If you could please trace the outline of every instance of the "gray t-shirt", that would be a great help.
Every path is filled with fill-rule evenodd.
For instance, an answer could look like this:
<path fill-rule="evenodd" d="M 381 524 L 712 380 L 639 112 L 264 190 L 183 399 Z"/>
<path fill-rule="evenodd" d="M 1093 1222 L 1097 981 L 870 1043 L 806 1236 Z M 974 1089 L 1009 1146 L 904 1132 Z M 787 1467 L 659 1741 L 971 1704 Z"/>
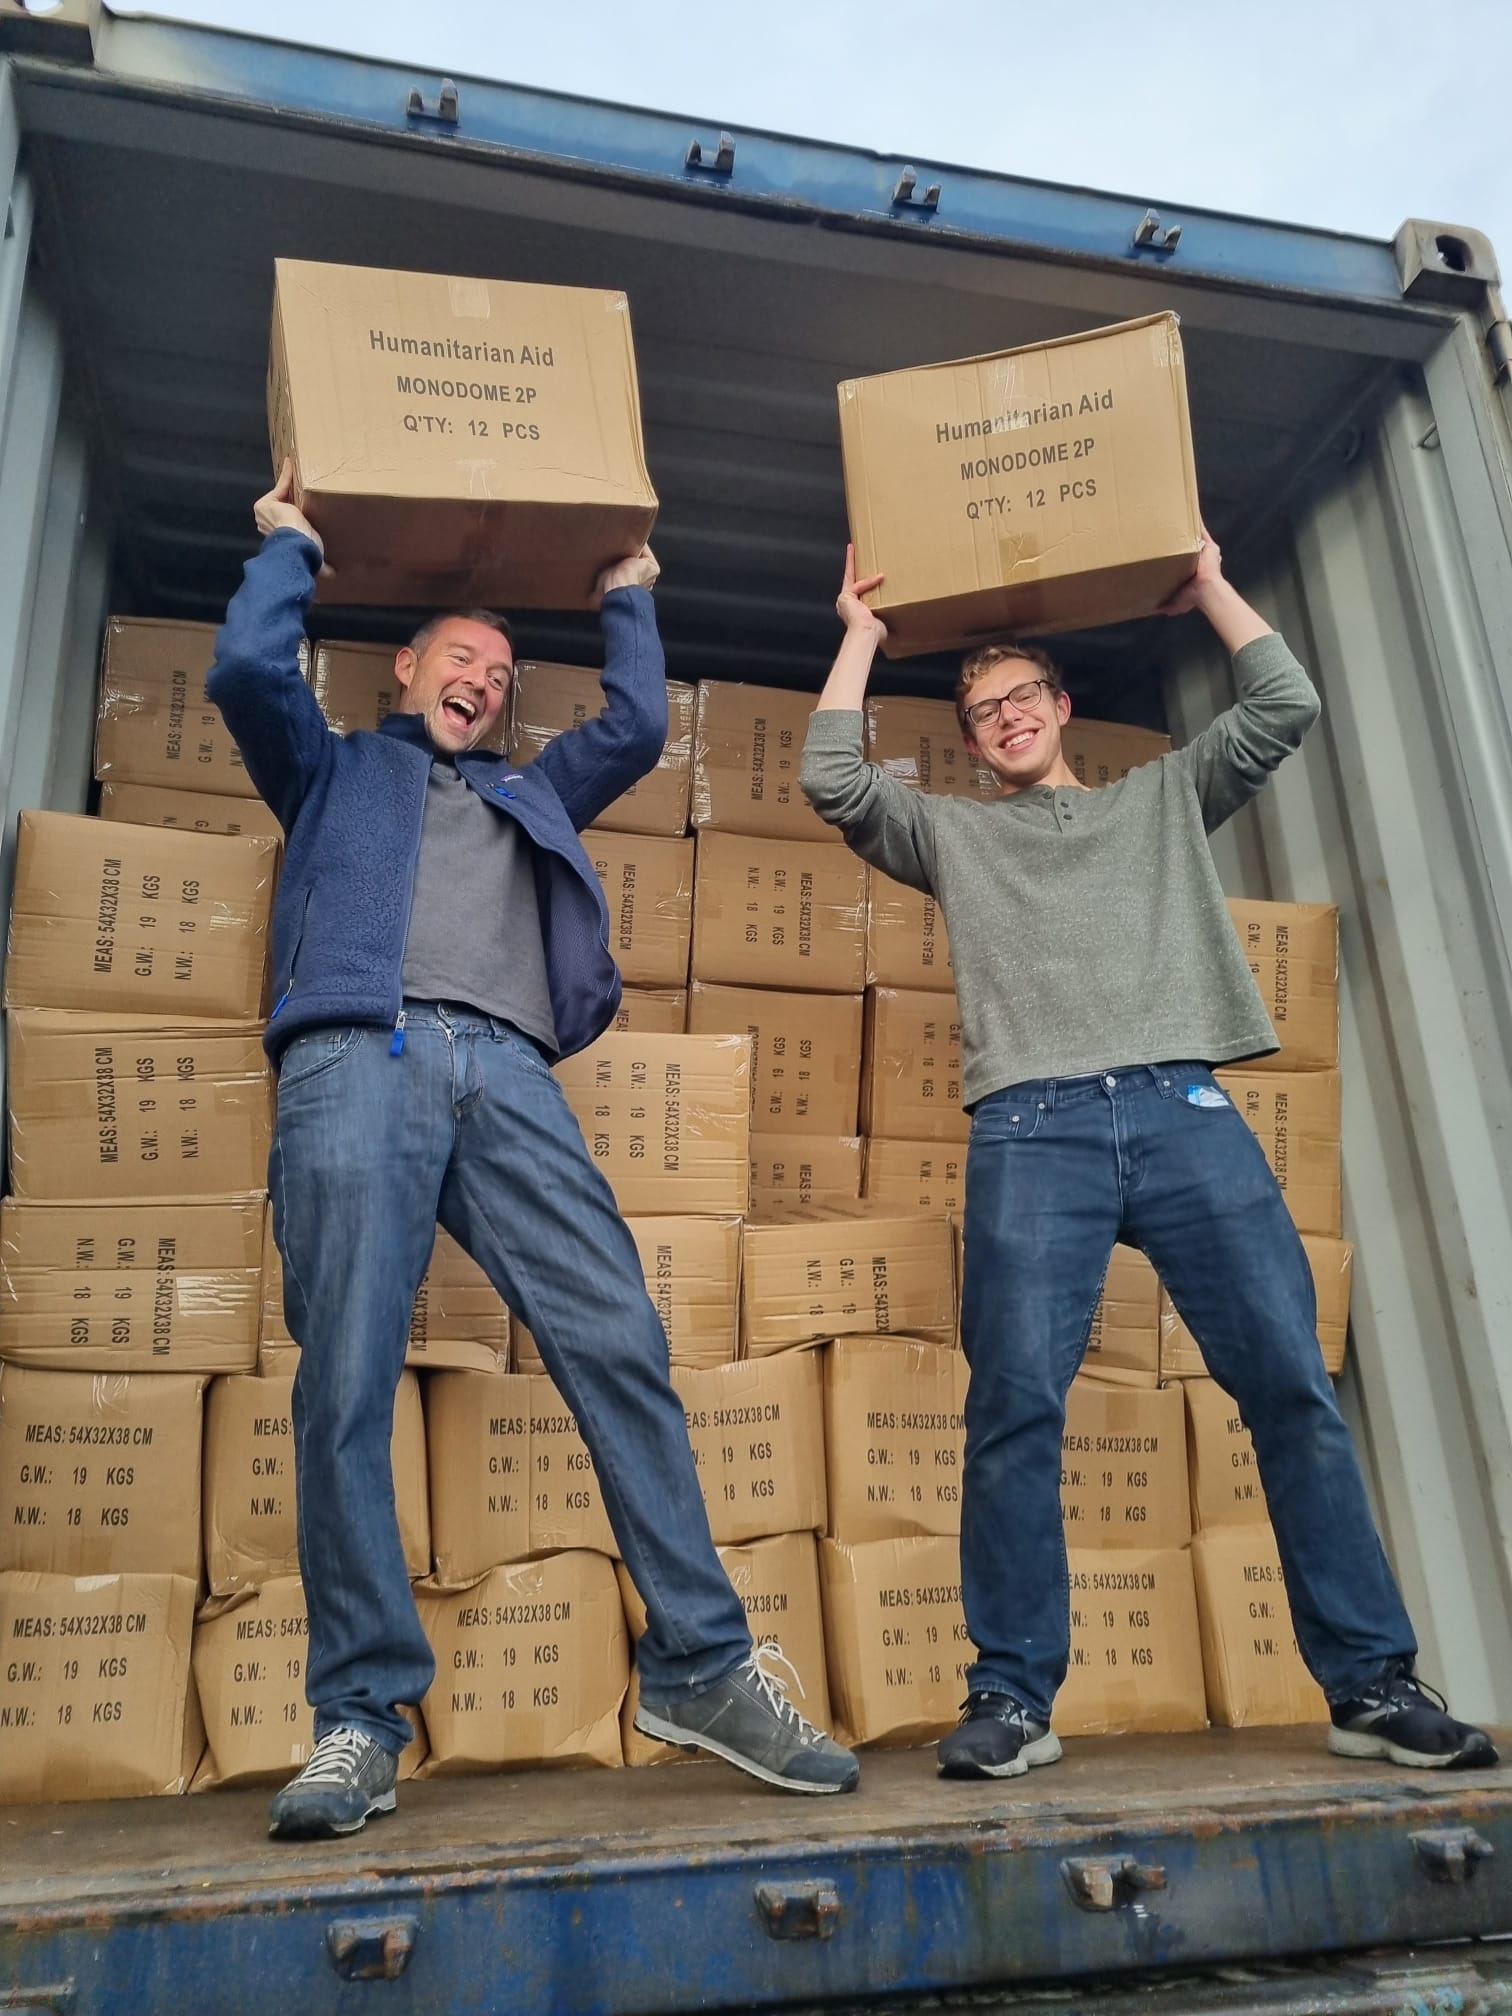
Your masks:
<path fill-rule="evenodd" d="M 402 990 L 407 997 L 465 1005 L 508 1022 L 555 1052 L 556 1033 L 547 977 L 531 841 L 516 821 L 494 810 L 469 786 L 452 761 L 433 759 L 427 785 L 410 923 L 402 970 Z"/>

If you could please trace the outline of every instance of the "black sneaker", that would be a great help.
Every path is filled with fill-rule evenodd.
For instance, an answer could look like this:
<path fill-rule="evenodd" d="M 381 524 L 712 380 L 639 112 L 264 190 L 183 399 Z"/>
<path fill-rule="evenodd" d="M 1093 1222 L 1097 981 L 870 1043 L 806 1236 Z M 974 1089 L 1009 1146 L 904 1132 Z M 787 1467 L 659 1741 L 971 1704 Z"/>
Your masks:
<path fill-rule="evenodd" d="M 633 1719 L 639 1732 L 685 1749 L 702 1749 L 769 1784 L 800 1793 L 827 1794 L 853 1791 L 859 1780 L 859 1763 L 852 1753 L 809 1723 L 788 1700 L 785 1683 L 768 1669 L 768 1661 L 779 1661 L 798 1677 L 775 1643 L 759 1644 L 740 1666 L 695 1696 L 655 1705 L 643 1696 Z"/>
<path fill-rule="evenodd" d="M 270 1813 L 270 1836 L 285 1839 L 320 1839 L 357 1832 L 371 1814 L 392 1812 L 396 1805 L 397 1759 L 369 1736 L 352 1728 L 339 1728 L 318 1741 L 304 1769 L 275 1796 Z"/>
<path fill-rule="evenodd" d="M 1034 1718 L 1012 1695 L 987 1691 L 969 1694 L 958 1727 L 940 1741 L 936 1749 L 939 1775 L 949 1778 L 1001 1778 L 1025 1774 L 1030 1767 L 1055 1763 L 1062 1755 L 1060 1742 L 1048 1725 Z"/>
<path fill-rule="evenodd" d="M 1415 1677 L 1410 1659 L 1402 1658 L 1390 1662 L 1358 1698 L 1332 1705 L 1327 1748 L 1336 1755 L 1360 1759 L 1386 1758 L 1400 1766 L 1434 1769 L 1491 1767 L 1498 1763 L 1498 1754 L 1485 1732 L 1452 1718 L 1443 1697 Z"/>

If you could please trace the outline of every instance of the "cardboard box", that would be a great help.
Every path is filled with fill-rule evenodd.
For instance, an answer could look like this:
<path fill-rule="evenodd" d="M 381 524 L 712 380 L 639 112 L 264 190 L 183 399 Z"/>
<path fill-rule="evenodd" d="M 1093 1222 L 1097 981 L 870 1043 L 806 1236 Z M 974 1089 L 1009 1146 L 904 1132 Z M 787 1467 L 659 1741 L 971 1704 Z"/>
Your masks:
<path fill-rule="evenodd" d="M 696 980 L 739 986 L 762 986 L 803 991 L 853 994 L 862 991 L 865 963 L 866 873 L 864 864 L 846 848 L 816 849 L 808 843 L 760 839 L 703 828 L 697 837 L 692 970 Z"/>
<path fill-rule="evenodd" d="M 1235 1402 L 1210 1378 L 1188 1378 L 1169 1390 L 1183 1393 L 1187 1412 L 1192 1519 L 1194 1530 L 1203 1531 L 1219 1526 L 1269 1524 L 1269 1513 L 1252 1441 Z"/>
<path fill-rule="evenodd" d="M 822 1529 L 827 1520 L 823 1412 L 819 1355 L 805 1351 L 705 1370 L 674 1366 L 671 1381 L 683 1402 L 691 1445 L 715 1545 L 733 1545 L 778 1534 Z"/>
<path fill-rule="evenodd" d="M 868 871 L 866 978 L 868 987 L 883 986 L 938 992 L 953 988 L 953 973 L 944 921 L 935 898 L 894 880 L 874 867 Z"/>
<path fill-rule="evenodd" d="M 534 1381 L 525 1375 L 445 1371 L 429 1377 L 425 1399 L 431 1537 L 436 1584 L 463 1587 L 496 1566 L 525 1559 L 531 1554 L 531 1404 Z"/>
<path fill-rule="evenodd" d="M 741 1222 L 738 1218 L 640 1217 L 627 1221 L 640 1258 L 647 1289 L 666 1333 L 671 1363 L 706 1367 L 731 1361 L 737 1356 L 741 1236 Z M 521 1320 L 515 1327 L 515 1366 L 522 1371 L 545 1371 L 534 1337 Z"/>
<path fill-rule="evenodd" d="M 1164 733 L 1122 723 L 1114 723 L 1074 716 L 1062 729 L 1062 754 L 1078 780 L 1089 788 L 1099 788 L 1122 778 L 1131 770 L 1160 759 L 1172 749 L 1171 738 Z"/>
<path fill-rule="evenodd" d="M 1201 1729 L 1206 1722 L 1201 1646 L 1190 1552 L 1186 1549 L 1116 1550 L 1068 1549 L 1071 1616 L 1071 1645 L 1068 1674 L 1055 1704 L 1054 1725 L 1061 1736 Z"/>
<path fill-rule="evenodd" d="M 1342 1231 L 1341 1176 L 1341 1080 L 1336 1070 L 1301 1073 L 1245 1071 L 1220 1071 L 1218 1080 L 1261 1142 L 1298 1229 L 1338 1239 Z"/>
<path fill-rule="evenodd" d="M 1209 1718 L 1220 1727 L 1246 1727 L 1327 1722 L 1329 1712 L 1324 1694 L 1305 1666 L 1295 1637 L 1274 1534 L 1268 1522 L 1200 1532 L 1192 1543 L 1191 1556 L 1195 1577 Z"/>
<path fill-rule="evenodd" d="M 590 829 L 581 836 L 605 894 L 610 914 L 610 947 L 626 984 L 679 988 L 687 981 L 692 919 L 694 842 L 690 839 L 659 838 Z"/>
<path fill-rule="evenodd" d="M 718 1557 L 744 1607 L 754 1643 L 777 1651 L 764 1662 L 801 1715 L 813 1725 L 827 1731 L 831 1728 L 816 1543 L 811 1533 L 777 1536 L 742 1547 L 721 1547 Z M 633 1727 L 639 1699 L 638 1675 L 633 1665 L 621 1720 L 624 1760 L 631 1767 L 679 1761 L 688 1753 L 643 1735 Z M 618 1568 L 620 1591 L 632 1640 L 638 1643 L 646 1628 L 646 1609 L 624 1564 Z"/>
<path fill-rule="evenodd" d="M 595 821 L 595 829 L 680 838 L 688 828 L 695 694 L 693 685 L 669 679 L 666 683 L 669 723 L 666 742 L 657 767 L 609 806 Z M 520 766 L 533 760 L 560 734 L 600 715 L 605 699 L 599 670 L 524 660 L 516 665 L 513 687 L 513 724 L 509 745 L 511 760 Z"/>
<path fill-rule="evenodd" d="M 299 1572 L 296 1520 L 294 1440 L 291 1419 L 293 1377 L 252 1376 L 217 1379 L 211 1384 L 205 1407 L 204 1468 L 204 1536 L 206 1568 L 211 1593 L 220 1596 Z M 423 1576 L 431 1567 L 425 1437 L 418 1381 L 408 1371 L 402 1375 L 395 1399 L 392 1451 L 395 1498 L 407 1568 L 411 1577 Z"/>
<path fill-rule="evenodd" d="M 599 1553 L 570 1552 L 532 1563 L 497 1568 L 464 1591 L 417 1591 L 423 1621 L 436 1656 L 437 1677 L 422 1707 L 432 1749 L 420 1776 L 495 1769 L 529 1763 L 622 1765 L 619 1713 L 628 1682 L 629 1643 L 614 1566 Z"/>
<path fill-rule="evenodd" d="M 548 1377 L 538 1375 L 530 1380 L 531 1477 L 530 1538 L 532 1555 L 585 1549 L 614 1558 L 619 1552 L 604 1502 L 602 1489 L 572 1411 Z"/>
<path fill-rule="evenodd" d="M 690 1034 L 748 1034 L 752 1044 L 752 1134 L 851 1136 L 856 1130 L 860 1081 L 863 997 L 859 994 L 805 994 L 753 987 L 728 987 L 698 980 L 689 991 L 688 1024 Z"/>
<path fill-rule="evenodd" d="M 1332 1378 L 1342 1374 L 1346 1354 L 1353 1253 L 1351 1243 L 1306 1232 L 1300 1236 L 1311 1267 L 1317 1299 L 1318 1337 L 1326 1369 Z M 1207 1377 L 1207 1367 L 1195 1338 L 1176 1311 L 1168 1296 L 1162 1292 L 1160 1303 L 1160 1370 L 1162 1379 L 1199 1379 Z"/>
<path fill-rule="evenodd" d="M 971 1123 L 963 1108 L 960 1016 L 955 995 L 919 993 L 885 988 L 867 990 L 862 1089 L 862 1131 L 869 1136 L 889 1136 L 900 1140 L 967 1140 Z"/>
<path fill-rule="evenodd" d="M 625 987 L 612 1026 L 615 1031 L 645 1034 L 680 1034 L 685 1032 L 687 1015 L 688 991 L 685 987 L 659 989 Z"/>
<path fill-rule="evenodd" d="M 557 1067 L 557 1075 L 593 1159 L 612 1186 L 621 1213 L 668 1215 L 744 1215 L 750 1180 L 750 1043 L 745 1036 L 706 1037 L 611 1033 Z"/>
<path fill-rule="evenodd" d="M 200 1569 L 200 1464 L 204 1378 L 187 1375 L 96 1377 L 77 1373 L 28 1370 L 12 1365 L 0 1373 L 0 1569 L 72 1576 L 149 1573 L 181 1574 L 197 1586 Z"/>
<path fill-rule="evenodd" d="M 1161 1320 L 1162 1298 L 1159 1279 L 1149 1261 L 1136 1249 L 1116 1244 L 1093 1319 L 1081 1373 L 1102 1383 L 1154 1389 L 1161 1383 Z"/>
<path fill-rule="evenodd" d="M 1002 633 L 1078 629 L 1149 615 L 1193 573 L 1201 534 L 1180 335 L 1175 314 L 1165 313 L 1024 348 L 840 383 L 838 390 L 847 505 L 859 576 L 883 574 L 885 583 L 867 599 L 887 624 L 886 652 L 893 658 L 968 647 Z"/>
<path fill-rule="evenodd" d="M 694 826 L 771 839 L 839 843 L 842 835 L 812 812 L 798 785 L 801 758 L 814 701 L 811 694 L 720 680 L 702 680 L 698 684 L 694 739 L 691 811 Z"/>
<path fill-rule="evenodd" d="M 258 795 L 219 709 L 207 698 L 206 681 L 214 659 L 214 624 L 111 616 L 106 625 L 102 655 L 93 772 L 99 780 L 250 798 Z"/>
<path fill-rule="evenodd" d="M 7 1008 L 47 1007 L 146 1015 L 255 1019 L 262 1005 L 273 886 L 279 849 L 271 840 L 140 827 L 50 812 L 21 812 L 3 1002 Z"/>
<path fill-rule="evenodd" d="M 479 1265 L 438 1225 L 431 1261 L 420 1287 L 412 1313 L 406 1363 L 416 1369 L 450 1369 L 502 1372 L 509 1368 L 511 1345 L 511 1314 Z M 299 1349 L 285 1323 L 283 1266 L 273 1235 L 270 1212 L 264 1248 L 259 1369 L 265 1373 L 290 1373 L 297 1369 Z"/>
<path fill-rule="evenodd" d="M 874 1137 L 867 1139 L 863 1195 L 871 1203 L 923 1209 L 932 1212 L 956 1213 L 964 1210 L 965 1194 L 966 1144 L 962 1142 L 879 1139 Z"/>
<path fill-rule="evenodd" d="M 907 1746 L 931 1743 L 955 1727 L 966 1691 L 965 1672 L 975 1657 L 962 1612 L 958 1539 L 943 1537 L 880 1540 L 854 1547 L 825 1538 L 819 1547 L 830 1694 L 835 1719 L 852 1743 Z"/>
<path fill-rule="evenodd" d="M 191 1664 L 206 1731 L 206 1751 L 190 1789 L 197 1793 L 214 1787 L 282 1782 L 302 1769 L 314 1748 L 313 1713 L 304 1696 L 308 1646 L 308 1619 L 302 1583 L 293 1575 L 227 1597 L 211 1599 L 196 1620 Z M 418 1729 L 397 1762 L 400 1783 L 412 1777 L 427 1748 Z"/>
<path fill-rule="evenodd" d="M 27 1740 L 0 1742 L 0 1805 L 184 1793 L 203 1749 L 203 1731 L 191 1682 L 190 1661 L 195 1588 L 191 1580 L 170 1574 L 89 1576 L 81 1579 L 29 1573 L 0 1573 L 0 1638 L 7 1655 L 0 1667 L 0 1731 L 25 1732 Z"/>
<path fill-rule="evenodd" d="M 1072 1547 L 1161 1549 L 1185 1547 L 1191 1533 L 1185 1413 L 1179 1389 L 1171 1387 L 1150 1391 L 1112 1387 L 1086 1380 L 1073 1380 L 1068 1398 L 1062 1446 L 1061 1500 L 1067 1543 Z"/>
<path fill-rule="evenodd" d="M 0 1206 L 0 1356 L 17 1365 L 78 1373 L 212 1373 L 250 1371 L 257 1362 L 258 1262 L 264 1212 L 262 1199 L 230 1199 L 215 1203 L 39 1204 L 8 1198 Z"/>
<path fill-rule="evenodd" d="M 280 259 L 276 261 L 268 404 L 273 467 L 293 457 L 296 500 L 323 536 L 335 572 L 331 598 L 351 603 L 585 609 L 600 571 L 646 543 L 657 505 L 645 466 L 628 305 L 622 293 L 396 272 Z"/>
<path fill-rule="evenodd" d="M 781 1135 L 762 1132 L 751 1136 L 751 1212 L 765 1217 L 792 1207 L 844 1207 L 859 1200 L 863 1165 L 863 1140 L 858 1136 Z"/>
<path fill-rule="evenodd" d="M 169 787 L 107 780 L 101 787 L 98 814 L 105 821 L 171 828 L 176 830 L 266 838 L 281 842 L 284 835 L 274 812 L 258 797 L 219 795 L 206 791 L 177 790 Z"/>
<path fill-rule="evenodd" d="M 1293 904 L 1232 897 L 1228 904 L 1234 926 L 1282 1047 L 1274 1056 L 1253 1060 L 1245 1069 L 1282 1071 L 1335 1070 L 1339 1063 L 1338 910 L 1328 904 Z"/>
<path fill-rule="evenodd" d="M 7 1016 L 7 1078 L 11 1187 L 16 1197 L 46 1201 L 229 1197 L 262 1193 L 266 1188 L 272 1114 L 272 1084 L 259 1026 L 38 1010 L 12 1010 Z"/>
<path fill-rule="evenodd" d="M 959 1534 L 965 1433 L 964 1408 L 969 1368 L 958 1350 L 893 1338 L 855 1337 L 835 1340 L 825 1351 L 825 1415 L 830 1537 L 851 1545 L 896 1538 Z"/>
<path fill-rule="evenodd" d="M 811 1209 L 787 1217 L 747 1222 L 743 1259 L 742 1334 L 744 1354 L 753 1358 L 809 1342 L 856 1334 L 906 1335 L 930 1342 L 951 1343 L 956 1315 L 952 1234 L 945 1216 L 903 1212 L 901 1207 L 856 1207 L 850 1211 Z"/>

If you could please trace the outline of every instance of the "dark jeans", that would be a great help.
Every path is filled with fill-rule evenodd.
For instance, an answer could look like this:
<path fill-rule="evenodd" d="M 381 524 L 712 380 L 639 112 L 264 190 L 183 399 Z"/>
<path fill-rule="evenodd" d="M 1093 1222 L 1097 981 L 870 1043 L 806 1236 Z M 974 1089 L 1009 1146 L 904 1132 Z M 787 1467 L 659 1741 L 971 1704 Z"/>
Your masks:
<path fill-rule="evenodd" d="M 1067 1670 L 1070 1607 L 1059 1491 L 1066 1392 L 1081 1362 L 1115 1240 L 1143 1249 L 1250 1431 L 1276 1534 L 1299 1647 L 1327 1696 L 1345 1700 L 1392 1656 L 1415 1653 L 1414 1638 L 1372 1520 L 1354 1450 L 1316 1343 L 1316 1295 L 1306 1255 L 1259 1143 L 1204 1065 L 1168 1064 L 1015 1086 L 988 1096 L 974 1108 L 966 1182 L 963 1342 L 971 1367 L 963 1496 L 962 1573 L 966 1621 L 979 1652 L 970 1687 L 1008 1692 L 1044 1721 Z"/>
<path fill-rule="evenodd" d="M 646 1695 L 660 1699 L 708 1686 L 749 1654 L 745 1614 L 715 1554 L 679 1400 L 670 1384 L 666 1338 L 646 1290 L 637 1250 L 541 1051 L 509 1025 L 464 1009 L 407 1002 L 406 1044 L 394 1057 L 388 1031 L 347 1025 L 300 1035 L 282 1057 L 270 1180 L 290 1331 L 303 1348 L 293 1398 L 300 1556 L 310 1623 L 307 1688 L 318 1738 L 341 1725 L 359 1728 L 396 1753 L 411 1734 L 395 1703 L 420 1703 L 435 1669 L 411 1593 L 396 1521 L 390 1450 L 393 1407 L 416 1293 L 429 1260 L 438 1220 L 478 1262 L 511 1307 L 526 1321 L 592 1455 L 616 1539 L 649 1613 L 636 1658 Z"/>

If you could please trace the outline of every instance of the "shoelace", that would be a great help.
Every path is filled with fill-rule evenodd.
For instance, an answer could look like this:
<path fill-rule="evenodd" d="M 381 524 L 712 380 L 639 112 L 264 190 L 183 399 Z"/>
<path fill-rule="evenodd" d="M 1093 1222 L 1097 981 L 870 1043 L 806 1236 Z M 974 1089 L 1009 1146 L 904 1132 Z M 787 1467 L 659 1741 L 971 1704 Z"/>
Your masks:
<path fill-rule="evenodd" d="M 987 1691 L 969 1694 L 962 1707 L 958 1726 L 964 1726 L 974 1718 L 974 1711 L 982 1706 L 997 1719 L 1017 1726 L 1027 1739 L 1028 1711 L 1012 1697 Z M 1000 1707 L 987 1704 L 1002 1704 Z"/>
<path fill-rule="evenodd" d="M 1368 1698 L 1378 1700 L 1383 1705 L 1417 1706 L 1420 1699 L 1444 1714 L 1448 1713 L 1447 1700 L 1440 1692 L 1421 1680 L 1404 1664 L 1389 1671 L 1380 1684 L 1369 1692 Z"/>
<path fill-rule="evenodd" d="M 799 1673 L 774 1639 L 764 1639 L 754 1647 L 745 1667 L 756 1683 L 761 1696 L 785 1727 L 792 1728 L 802 1738 L 820 1739 L 823 1733 L 805 1719 L 788 1697 L 787 1684 L 779 1675 L 767 1669 L 764 1660 L 774 1661 L 785 1667 L 800 1695 L 806 1698 Z"/>
<path fill-rule="evenodd" d="M 318 1742 L 300 1776 L 302 1781 L 309 1784 L 341 1782 L 353 1775 L 362 1762 L 368 1740 L 361 1732 L 351 1729 L 337 1729 Z"/>

